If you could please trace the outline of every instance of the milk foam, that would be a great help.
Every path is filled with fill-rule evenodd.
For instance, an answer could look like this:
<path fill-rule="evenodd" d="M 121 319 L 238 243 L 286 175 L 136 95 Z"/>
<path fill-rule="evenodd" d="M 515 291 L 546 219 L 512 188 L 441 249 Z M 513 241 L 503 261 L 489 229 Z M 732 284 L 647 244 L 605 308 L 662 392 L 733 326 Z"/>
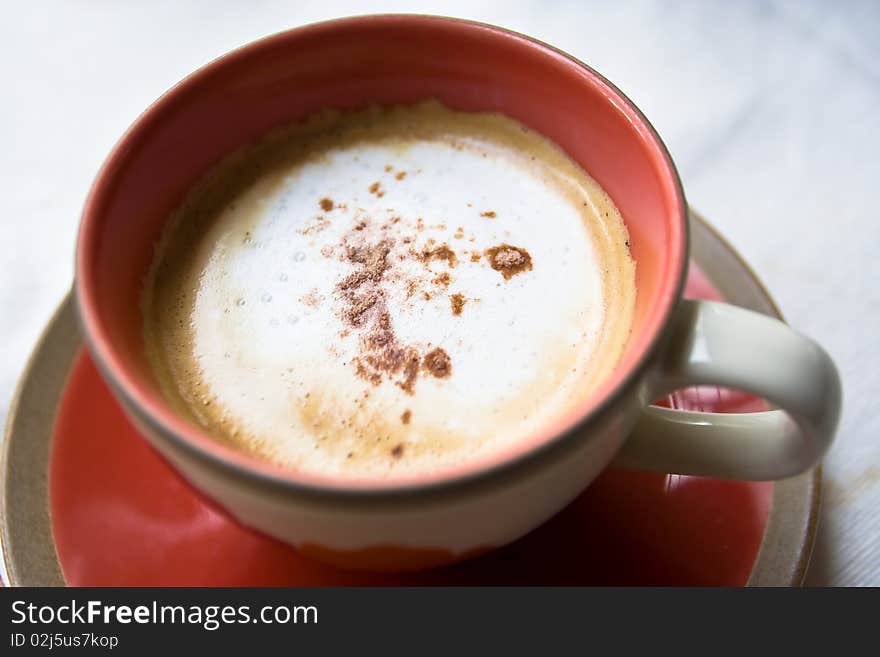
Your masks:
<path fill-rule="evenodd" d="M 186 201 L 160 245 L 145 294 L 146 342 L 155 371 L 169 397 L 221 440 L 300 471 L 384 478 L 428 472 L 483 455 L 534 436 L 585 397 L 616 364 L 627 340 L 635 295 L 634 268 L 625 245 L 627 235 L 619 213 L 600 187 L 546 139 L 501 116 L 456 113 L 434 104 L 325 116 L 275 135 L 223 165 Z M 517 247 L 510 260 L 530 265 L 510 275 L 493 265 L 490 249 Z M 415 357 L 416 375 L 410 370 L 374 364 L 390 353 Z M 424 366 L 427 354 L 448 355 L 449 368 L 439 376 Z M 370 253 L 377 268 L 366 271 Z"/>

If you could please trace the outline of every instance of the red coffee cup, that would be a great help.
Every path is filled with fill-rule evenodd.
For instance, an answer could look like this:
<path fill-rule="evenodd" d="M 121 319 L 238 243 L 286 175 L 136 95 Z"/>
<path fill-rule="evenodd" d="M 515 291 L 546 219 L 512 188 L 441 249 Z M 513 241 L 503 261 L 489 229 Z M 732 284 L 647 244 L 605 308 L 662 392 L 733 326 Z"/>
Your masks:
<path fill-rule="evenodd" d="M 508 543 L 545 521 L 583 490 L 608 463 L 643 469 L 744 479 L 775 479 L 794 475 L 815 465 L 831 442 L 839 415 L 841 393 L 837 372 L 824 350 L 778 321 L 724 304 L 681 300 L 688 259 L 686 205 L 679 177 L 666 149 L 644 116 L 620 91 L 588 66 L 545 44 L 498 27 L 439 17 L 389 15 L 350 18 L 312 25 L 271 36 L 234 51 L 193 73 L 150 106 L 124 135 L 99 172 L 84 209 L 76 259 L 76 299 L 88 347 L 110 387 L 143 435 L 185 478 L 243 522 L 327 561 L 358 568 L 411 569 L 446 563 Z M 457 468 L 386 484 L 302 473 L 274 465 L 223 445 L 174 411 L 162 395 L 145 353 L 141 310 L 142 284 L 166 221 L 188 191 L 219 159 L 272 129 L 326 108 L 358 108 L 370 104 L 409 104 L 434 98 L 459 111 L 500 111 L 555 141 L 608 192 L 624 217 L 637 270 L 637 301 L 631 341 L 615 372 L 567 415 L 530 440 Z M 647 406 L 652 400 L 682 386 L 705 383 L 736 387 L 762 396 L 781 408 L 762 413 L 739 415 L 683 412 Z"/>

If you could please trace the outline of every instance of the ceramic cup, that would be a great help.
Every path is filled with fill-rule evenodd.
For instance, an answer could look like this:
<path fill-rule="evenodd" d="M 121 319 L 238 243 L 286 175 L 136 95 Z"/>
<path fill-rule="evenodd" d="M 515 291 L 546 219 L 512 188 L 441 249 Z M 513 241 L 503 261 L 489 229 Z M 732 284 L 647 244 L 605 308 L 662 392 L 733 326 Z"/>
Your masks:
<path fill-rule="evenodd" d="M 530 38 L 492 26 L 444 18 L 399 15 L 348 18 L 304 27 L 265 38 L 221 57 L 186 78 L 147 109 L 120 140 L 101 169 L 84 207 L 76 259 L 76 298 L 87 345 L 107 382 L 131 419 L 153 446 L 193 485 L 244 523 L 325 561 L 356 568 L 411 569 L 447 563 L 506 544 L 541 524 L 573 499 L 610 463 L 632 468 L 753 480 L 787 478 L 815 465 L 832 441 L 842 397 L 835 367 L 822 349 L 776 320 L 723 304 L 682 300 L 688 257 L 686 203 L 676 170 L 662 142 L 640 111 L 615 87 L 585 64 Z M 555 141 L 609 192 L 625 219 L 637 268 L 637 305 L 630 344 L 616 371 L 578 407 L 530 441 L 454 470 L 384 485 L 289 471 L 225 447 L 173 412 L 160 393 L 145 355 L 140 301 L 143 281 L 164 223 L 190 187 L 219 159 L 276 126 L 325 108 L 358 108 L 370 103 L 407 104 L 434 98 L 459 111 L 501 111 Z M 683 412 L 649 406 L 650 402 L 680 387 L 711 383 L 750 391 L 776 405 L 771 411 L 742 415 Z"/>

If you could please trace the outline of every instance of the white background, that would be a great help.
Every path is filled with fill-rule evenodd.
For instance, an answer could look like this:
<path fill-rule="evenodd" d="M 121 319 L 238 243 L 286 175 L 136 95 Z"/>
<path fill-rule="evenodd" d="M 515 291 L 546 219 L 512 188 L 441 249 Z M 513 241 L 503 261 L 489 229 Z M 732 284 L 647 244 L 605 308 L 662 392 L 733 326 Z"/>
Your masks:
<path fill-rule="evenodd" d="M 417 11 L 480 19 L 530 34 L 583 58 L 613 81 L 640 106 L 666 141 L 679 167 L 690 204 L 707 216 L 752 263 L 793 325 L 825 345 L 839 365 L 844 383 L 845 409 L 839 436 L 826 461 L 826 493 L 818 543 L 808 584 L 880 585 L 880 405 L 876 400 L 880 366 L 880 235 L 877 194 L 880 178 L 880 2 L 785 2 L 774 0 L 739 2 L 576 2 L 572 1 L 444 2 L 314 2 L 278 1 L 128 2 L 68 1 L 5 4 L 0 21 L 0 332 L 0 419 L 4 418 L 17 377 L 42 326 L 71 283 L 73 250 L 79 211 L 96 170 L 120 134 L 150 102 L 187 73 L 232 48 L 272 32 L 329 17 L 385 11 Z"/>

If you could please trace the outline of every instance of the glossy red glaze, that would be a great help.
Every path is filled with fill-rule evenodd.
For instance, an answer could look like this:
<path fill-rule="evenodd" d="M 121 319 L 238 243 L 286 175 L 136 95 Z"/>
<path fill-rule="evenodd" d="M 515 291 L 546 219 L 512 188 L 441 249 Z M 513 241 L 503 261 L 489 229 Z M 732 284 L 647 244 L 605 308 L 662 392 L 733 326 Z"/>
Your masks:
<path fill-rule="evenodd" d="M 388 574 L 344 571 L 312 561 L 279 542 L 243 528 L 183 482 L 134 430 L 103 383 L 86 351 L 76 359 L 58 414 L 50 466 L 50 499 L 55 542 L 67 583 L 82 586 L 121 585 L 283 585 L 558 584 L 743 585 L 749 576 L 765 527 L 773 489 L 772 483 L 737 482 L 673 475 L 608 471 L 599 477 L 576 501 L 543 526 L 512 545 L 455 566 L 408 574 Z M 740 394 L 705 387 L 675 395 L 671 404 L 690 409 L 741 412 L 764 409 L 762 401 Z M 704 278 L 692 270 L 688 289 L 701 298 L 720 298 Z"/>
<path fill-rule="evenodd" d="M 637 263 L 638 295 L 633 340 L 617 371 L 583 405 L 538 436 L 517 446 L 519 454 L 569 429 L 630 376 L 664 326 L 678 294 L 686 258 L 685 203 L 674 167 L 660 140 L 636 108 L 609 83 L 592 70 L 548 46 L 493 26 L 424 16 L 375 16 L 331 21 L 272 36 L 232 52 L 191 75 L 151 106 L 122 138 L 99 173 L 84 210 L 76 261 L 76 290 L 78 305 L 92 353 L 126 398 L 172 434 L 197 446 L 206 457 L 221 459 L 256 472 L 315 485 L 353 487 L 359 482 L 293 474 L 220 445 L 172 412 L 157 389 L 142 345 L 141 284 L 163 225 L 188 188 L 218 159 L 273 127 L 327 107 L 348 108 L 372 104 L 409 103 L 434 98 L 463 111 L 501 111 L 551 138 L 603 186 L 619 207 L 630 231 L 631 251 Z M 469 470 L 482 470 L 515 455 L 498 453 L 491 462 L 468 462 Z M 465 471 L 438 472 L 432 479 L 447 480 Z M 400 484 L 424 484 L 424 478 Z"/>

